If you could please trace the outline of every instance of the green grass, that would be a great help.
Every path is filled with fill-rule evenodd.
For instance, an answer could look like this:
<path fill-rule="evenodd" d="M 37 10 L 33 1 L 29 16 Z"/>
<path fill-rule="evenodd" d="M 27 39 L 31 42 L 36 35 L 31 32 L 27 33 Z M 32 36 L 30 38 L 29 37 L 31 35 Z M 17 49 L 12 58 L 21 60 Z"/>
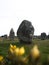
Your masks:
<path fill-rule="evenodd" d="M 41 61 L 44 62 L 49 54 L 49 40 L 46 40 L 34 39 L 32 43 L 33 44 L 22 44 L 18 42 L 20 41 L 15 41 L 17 40 L 13 41 L 5 40 L 0 42 L 0 55 L 6 56 L 8 52 L 9 46 L 11 44 L 15 45 L 19 47 L 24 46 L 26 51 L 26 54 L 24 55 L 28 55 L 30 51 L 30 49 L 34 46 L 32 45 L 37 44 L 41 53 Z"/>

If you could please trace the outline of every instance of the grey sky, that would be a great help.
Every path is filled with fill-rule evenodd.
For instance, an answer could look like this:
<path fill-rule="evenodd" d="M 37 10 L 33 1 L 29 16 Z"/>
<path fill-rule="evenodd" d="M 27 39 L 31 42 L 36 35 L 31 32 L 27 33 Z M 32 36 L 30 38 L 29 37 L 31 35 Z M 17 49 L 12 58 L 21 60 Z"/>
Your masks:
<path fill-rule="evenodd" d="M 25 19 L 31 21 L 33 26 L 34 26 L 35 30 L 35 34 L 34 32 L 35 35 L 40 35 L 42 31 L 43 32 L 46 32 L 48 35 L 49 29 L 49 0 L 0 0 L 0 35 L 8 34 L 9 36 L 9 32 L 11 28 L 13 28 L 15 32 L 16 33 L 19 26 L 21 22 Z"/>

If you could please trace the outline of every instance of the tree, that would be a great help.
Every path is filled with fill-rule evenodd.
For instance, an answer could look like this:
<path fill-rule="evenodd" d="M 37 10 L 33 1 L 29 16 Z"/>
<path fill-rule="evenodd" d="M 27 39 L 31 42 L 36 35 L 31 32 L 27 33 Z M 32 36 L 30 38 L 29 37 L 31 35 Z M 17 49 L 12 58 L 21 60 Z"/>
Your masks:
<path fill-rule="evenodd" d="M 14 28 L 11 28 L 9 36 L 10 40 L 14 40 L 15 34 L 14 30 L 12 29 Z"/>
<path fill-rule="evenodd" d="M 6 33 L 4 36 L 4 37 L 6 40 L 8 36 L 7 35 Z"/>
<path fill-rule="evenodd" d="M 41 34 L 41 39 L 44 40 L 46 39 L 46 33 L 44 32 L 42 33 Z"/>

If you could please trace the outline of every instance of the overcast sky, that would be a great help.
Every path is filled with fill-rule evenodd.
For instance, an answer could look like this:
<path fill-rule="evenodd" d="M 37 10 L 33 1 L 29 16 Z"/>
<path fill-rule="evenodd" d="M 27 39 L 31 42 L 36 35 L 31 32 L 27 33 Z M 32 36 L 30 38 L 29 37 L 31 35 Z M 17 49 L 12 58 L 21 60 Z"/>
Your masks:
<path fill-rule="evenodd" d="M 34 26 L 35 30 L 34 34 L 36 35 L 40 35 L 42 31 L 43 32 L 46 32 L 47 35 L 49 32 L 49 0 L 0 0 L 0 36 L 5 34 L 9 35 L 10 29 L 13 28 L 15 32 L 16 35 L 16 33 L 18 28 L 21 22 L 25 19 L 31 21 L 32 25 Z"/>

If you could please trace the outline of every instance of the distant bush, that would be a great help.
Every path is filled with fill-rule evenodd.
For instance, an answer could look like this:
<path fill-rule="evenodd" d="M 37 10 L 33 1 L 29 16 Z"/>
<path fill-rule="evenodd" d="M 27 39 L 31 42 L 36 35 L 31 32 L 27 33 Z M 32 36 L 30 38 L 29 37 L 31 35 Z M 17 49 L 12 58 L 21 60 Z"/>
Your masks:
<path fill-rule="evenodd" d="M 4 36 L 4 37 L 6 40 L 8 36 L 7 35 L 6 33 Z"/>

